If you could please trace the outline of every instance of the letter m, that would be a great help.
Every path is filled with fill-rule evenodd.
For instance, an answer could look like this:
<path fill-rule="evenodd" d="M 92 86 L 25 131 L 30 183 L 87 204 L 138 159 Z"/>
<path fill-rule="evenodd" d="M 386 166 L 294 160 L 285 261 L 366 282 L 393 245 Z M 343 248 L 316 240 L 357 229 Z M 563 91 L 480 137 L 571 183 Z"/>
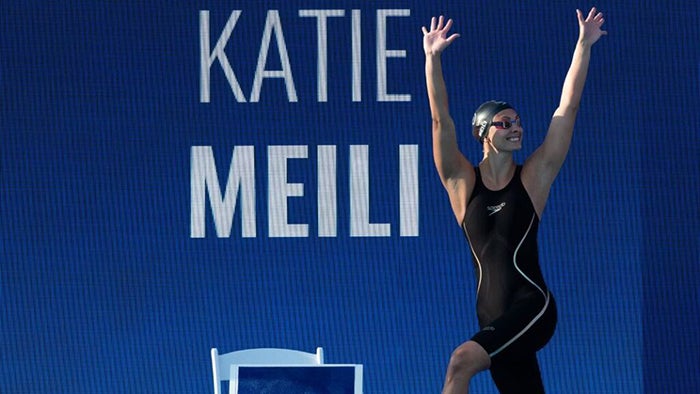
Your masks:
<path fill-rule="evenodd" d="M 224 194 L 222 197 L 212 146 L 192 146 L 191 154 L 191 238 L 205 238 L 205 227 L 206 195 L 208 194 L 216 231 L 218 238 L 228 238 L 230 234 L 237 200 L 240 196 L 242 233 L 242 237 L 247 238 L 256 237 L 255 198 L 255 163 L 253 146 L 238 146 L 234 147 Z"/>

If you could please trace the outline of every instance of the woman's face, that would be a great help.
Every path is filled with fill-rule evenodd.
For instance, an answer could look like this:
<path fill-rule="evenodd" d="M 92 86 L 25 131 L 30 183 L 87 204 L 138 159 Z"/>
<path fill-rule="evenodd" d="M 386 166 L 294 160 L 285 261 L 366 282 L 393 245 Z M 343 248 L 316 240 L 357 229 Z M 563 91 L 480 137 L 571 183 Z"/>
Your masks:
<path fill-rule="evenodd" d="M 522 149 L 522 142 L 523 130 L 520 122 L 520 118 L 514 109 L 506 109 L 497 113 L 494 117 L 489 130 L 488 137 L 491 144 L 500 151 L 512 151 Z"/>

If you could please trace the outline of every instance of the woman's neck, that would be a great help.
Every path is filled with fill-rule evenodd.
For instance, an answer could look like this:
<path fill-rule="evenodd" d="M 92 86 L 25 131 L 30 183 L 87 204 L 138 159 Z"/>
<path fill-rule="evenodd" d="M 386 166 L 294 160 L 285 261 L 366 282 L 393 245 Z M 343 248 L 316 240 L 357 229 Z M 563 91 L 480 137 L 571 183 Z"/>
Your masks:
<path fill-rule="evenodd" d="M 495 189 L 499 189 L 508 184 L 512 178 L 515 171 L 516 166 L 511 153 L 501 153 L 497 154 L 485 152 L 484 159 L 480 162 L 479 167 L 482 178 L 488 186 Z"/>

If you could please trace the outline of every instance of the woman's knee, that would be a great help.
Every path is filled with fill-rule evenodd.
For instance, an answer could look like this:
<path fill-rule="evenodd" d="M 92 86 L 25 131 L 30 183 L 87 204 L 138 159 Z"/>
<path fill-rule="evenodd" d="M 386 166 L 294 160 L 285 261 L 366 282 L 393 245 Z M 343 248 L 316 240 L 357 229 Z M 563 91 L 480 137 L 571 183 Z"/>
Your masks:
<path fill-rule="evenodd" d="M 490 358 L 485 350 L 477 343 L 473 341 L 468 341 L 456 348 L 451 355 L 448 368 L 451 373 L 456 374 L 463 374 L 471 376 L 475 375 L 477 373 L 489 368 L 490 364 Z"/>

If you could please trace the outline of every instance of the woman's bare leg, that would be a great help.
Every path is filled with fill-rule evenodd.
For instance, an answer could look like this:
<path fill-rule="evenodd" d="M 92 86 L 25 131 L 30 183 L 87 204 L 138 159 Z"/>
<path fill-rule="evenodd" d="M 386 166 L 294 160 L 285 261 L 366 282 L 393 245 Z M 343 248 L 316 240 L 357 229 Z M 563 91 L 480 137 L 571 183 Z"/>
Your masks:
<path fill-rule="evenodd" d="M 448 366 L 442 394 L 464 394 L 468 393 L 469 383 L 472 377 L 478 373 L 489 368 L 491 362 L 488 354 L 481 345 L 473 341 L 467 341 L 455 349 L 452 354 Z"/>

